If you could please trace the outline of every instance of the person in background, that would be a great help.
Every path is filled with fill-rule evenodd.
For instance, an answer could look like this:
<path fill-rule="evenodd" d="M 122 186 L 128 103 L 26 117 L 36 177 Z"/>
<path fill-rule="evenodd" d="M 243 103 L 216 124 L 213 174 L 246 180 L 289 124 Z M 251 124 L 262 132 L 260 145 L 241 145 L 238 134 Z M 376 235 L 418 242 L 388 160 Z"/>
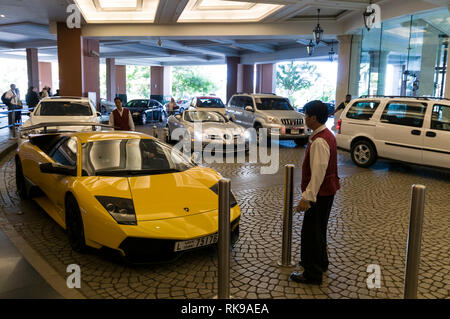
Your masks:
<path fill-rule="evenodd" d="M 40 100 L 39 96 L 37 92 L 37 88 L 36 88 L 32 86 L 31 87 L 30 86 L 26 95 L 26 102 L 28 106 L 30 112 L 34 109 L 39 102 Z"/>
<path fill-rule="evenodd" d="M 167 105 L 168 116 L 172 115 L 174 114 L 174 110 L 176 106 L 176 103 L 173 97 L 172 97 L 170 102 Z"/>
<path fill-rule="evenodd" d="M 122 103 L 124 102 L 122 100 L 119 96 L 114 99 L 115 106 L 116 104 L 116 109 L 111 112 L 109 119 L 109 125 L 113 126 L 115 130 L 130 131 L 134 131 L 135 128 L 131 113 L 128 109 L 123 107 Z"/>
<path fill-rule="evenodd" d="M 15 114 L 15 123 L 21 123 L 22 120 L 21 119 L 22 107 L 23 109 L 22 103 L 20 99 L 20 92 L 17 86 L 15 90 L 17 98 L 17 102 Z M 17 110 L 18 109 L 20 110 Z"/>
<path fill-rule="evenodd" d="M 41 92 L 40 95 L 41 99 L 48 97 L 49 97 L 48 88 L 46 85 Z"/>
<path fill-rule="evenodd" d="M 333 112 L 328 115 L 330 117 L 334 115 L 336 113 L 341 110 L 344 110 L 345 108 L 352 99 L 352 98 L 351 94 L 347 94 L 345 100 L 345 101 L 340 104 L 339 105 Z"/>
<path fill-rule="evenodd" d="M 60 96 L 60 94 L 59 89 L 57 89 L 55 94 L 52 96 Z"/>
<path fill-rule="evenodd" d="M 335 195 L 340 188 L 337 161 L 337 147 L 336 140 L 332 132 L 325 126 L 328 116 L 328 107 L 322 102 L 317 100 L 307 103 L 304 108 L 305 112 L 305 124 L 314 131 L 309 138 L 309 142 L 303 159 L 301 185 L 302 197 L 296 208 L 296 212 L 305 211 L 301 233 L 301 240 L 300 265 L 304 269 L 303 273 L 293 272 L 290 277 L 293 282 L 321 285 L 323 273 L 328 270 L 329 263 L 327 249 L 327 226 Z"/>
<path fill-rule="evenodd" d="M 10 85 L 10 90 L 6 91 L 2 97 L 2 101 L 4 102 L 7 107 L 8 111 L 12 111 L 18 108 L 20 100 L 16 92 L 16 87 L 15 83 Z M 8 125 L 12 125 L 13 123 L 13 112 L 8 112 Z M 15 116 L 15 111 L 14 113 L 14 118 Z"/>

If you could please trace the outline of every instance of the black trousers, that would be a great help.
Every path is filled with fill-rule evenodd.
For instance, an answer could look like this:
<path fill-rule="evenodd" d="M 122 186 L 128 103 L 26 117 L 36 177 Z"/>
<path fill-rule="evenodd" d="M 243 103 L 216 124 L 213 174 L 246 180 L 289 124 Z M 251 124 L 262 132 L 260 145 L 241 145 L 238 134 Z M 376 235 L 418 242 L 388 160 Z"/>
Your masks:
<path fill-rule="evenodd" d="M 334 195 L 330 196 L 317 196 L 317 202 L 312 204 L 311 208 L 305 212 L 303 222 L 301 233 L 301 257 L 300 264 L 304 269 L 304 277 L 315 280 L 322 280 L 322 273 L 326 271 L 328 268 L 329 263 L 327 251 L 327 225 L 334 199 Z"/>

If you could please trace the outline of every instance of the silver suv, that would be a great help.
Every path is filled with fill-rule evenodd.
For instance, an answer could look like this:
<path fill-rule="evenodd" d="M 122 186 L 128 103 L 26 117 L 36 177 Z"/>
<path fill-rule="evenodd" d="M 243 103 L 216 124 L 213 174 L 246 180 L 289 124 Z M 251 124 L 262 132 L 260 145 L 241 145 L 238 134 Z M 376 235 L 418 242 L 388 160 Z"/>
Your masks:
<path fill-rule="evenodd" d="M 308 142 L 308 138 L 312 131 L 305 126 L 304 115 L 296 111 L 291 105 L 288 99 L 274 94 L 256 94 L 238 93 L 231 97 L 226 107 L 226 111 L 232 121 L 245 127 L 252 127 L 258 130 L 262 128 L 267 128 L 269 135 L 278 134 L 280 140 L 294 140 L 296 144 L 303 145 Z"/>

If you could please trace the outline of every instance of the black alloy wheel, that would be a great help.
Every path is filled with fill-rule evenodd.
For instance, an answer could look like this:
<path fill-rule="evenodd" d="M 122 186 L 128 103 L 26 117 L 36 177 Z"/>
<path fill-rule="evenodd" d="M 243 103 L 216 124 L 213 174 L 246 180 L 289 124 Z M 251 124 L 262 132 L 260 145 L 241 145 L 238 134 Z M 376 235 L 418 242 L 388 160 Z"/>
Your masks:
<path fill-rule="evenodd" d="M 66 201 L 66 228 L 68 236 L 69 242 L 73 250 L 80 253 L 85 252 L 87 248 L 85 241 L 83 220 L 82 219 L 81 213 L 77 202 L 73 195 L 69 195 Z"/>

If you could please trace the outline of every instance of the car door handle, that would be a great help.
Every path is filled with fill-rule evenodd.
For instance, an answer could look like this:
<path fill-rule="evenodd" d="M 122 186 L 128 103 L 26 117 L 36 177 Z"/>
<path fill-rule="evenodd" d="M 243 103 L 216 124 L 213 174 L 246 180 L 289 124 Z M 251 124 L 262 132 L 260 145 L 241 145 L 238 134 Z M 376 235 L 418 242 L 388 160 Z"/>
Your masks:
<path fill-rule="evenodd" d="M 412 130 L 411 133 L 413 135 L 420 135 L 421 133 L 421 131 L 419 130 Z"/>
<path fill-rule="evenodd" d="M 426 131 L 426 136 L 429 137 L 436 137 L 437 134 L 434 132 L 428 131 L 427 133 Z"/>

